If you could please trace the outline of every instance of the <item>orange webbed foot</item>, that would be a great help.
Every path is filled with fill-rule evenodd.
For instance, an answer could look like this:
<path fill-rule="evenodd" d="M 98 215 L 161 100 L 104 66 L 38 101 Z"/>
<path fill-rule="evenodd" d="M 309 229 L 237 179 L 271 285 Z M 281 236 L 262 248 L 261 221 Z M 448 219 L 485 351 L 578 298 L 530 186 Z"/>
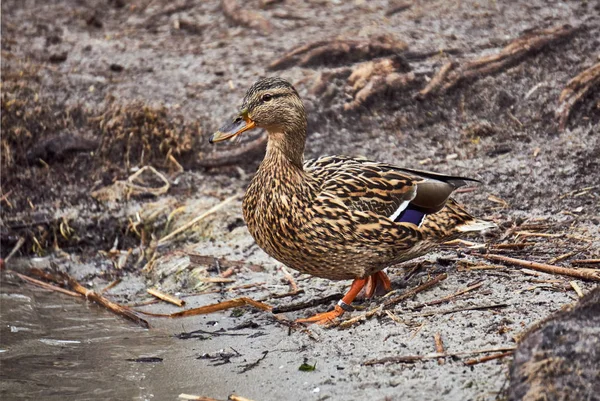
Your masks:
<path fill-rule="evenodd" d="M 294 322 L 301 323 L 315 323 L 323 325 L 327 325 L 332 323 L 333 321 L 344 313 L 344 310 L 337 304 L 332 311 L 317 314 L 313 316 L 308 318 L 298 319 Z"/>

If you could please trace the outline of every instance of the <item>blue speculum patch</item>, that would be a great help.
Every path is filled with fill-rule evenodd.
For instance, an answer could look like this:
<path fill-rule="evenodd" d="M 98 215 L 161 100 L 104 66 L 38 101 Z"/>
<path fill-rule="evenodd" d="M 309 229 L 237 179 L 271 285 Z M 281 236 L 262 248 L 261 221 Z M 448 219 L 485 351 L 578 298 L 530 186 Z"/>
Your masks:
<path fill-rule="evenodd" d="M 408 207 L 403 211 L 400 214 L 395 220 L 397 222 L 401 222 L 412 223 L 418 226 L 421 224 L 426 214 L 423 212 L 412 207 L 412 205 L 408 205 Z"/>

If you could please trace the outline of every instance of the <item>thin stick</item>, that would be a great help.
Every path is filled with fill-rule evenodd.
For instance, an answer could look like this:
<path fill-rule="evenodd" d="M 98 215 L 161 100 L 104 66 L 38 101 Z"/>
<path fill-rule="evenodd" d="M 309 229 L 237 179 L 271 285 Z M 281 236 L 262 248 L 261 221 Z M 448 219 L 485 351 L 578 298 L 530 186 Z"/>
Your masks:
<path fill-rule="evenodd" d="M 14 274 L 23 280 L 31 283 L 42 288 L 61 293 L 68 295 L 77 297 L 81 296 L 80 294 L 51 284 L 35 279 L 14 271 L 7 271 Z"/>
<path fill-rule="evenodd" d="M 105 287 L 100 291 L 100 294 L 103 294 L 109 290 L 113 288 L 120 283 L 121 283 L 122 280 L 121 279 L 117 279 Z"/>
<path fill-rule="evenodd" d="M 384 302 L 380 307 L 372 309 L 365 313 L 342 322 L 338 325 L 342 328 L 346 328 L 364 319 L 368 319 L 377 314 L 380 310 L 384 310 L 414 296 L 419 293 L 435 285 L 441 281 L 447 279 L 447 274 L 443 273 L 418 286 L 398 296 Z"/>
<path fill-rule="evenodd" d="M 290 305 L 286 305 L 275 307 L 273 308 L 272 313 L 277 314 L 281 313 L 285 313 L 305 309 L 324 304 L 336 301 L 342 298 L 344 294 L 338 293 L 321 298 L 313 299 L 308 301 Z"/>
<path fill-rule="evenodd" d="M 586 280 L 600 281 L 600 272 L 596 273 L 592 273 L 575 269 L 562 267 L 541 263 L 534 262 L 492 254 L 485 254 L 481 257 L 491 260 L 500 261 L 523 267 L 551 274 L 558 274 L 575 277 Z"/>
<path fill-rule="evenodd" d="M 4 264 L 7 264 L 10 259 L 15 255 L 25 242 L 25 238 L 21 237 L 20 237 L 15 245 L 11 251 L 4 260 Z"/>
<path fill-rule="evenodd" d="M 470 366 L 488 361 L 502 358 L 513 355 L 514 351 L 506 351 L 508 352 L 504 352 L 478 358 L 469 359 L 465 361 L 465 365 Z"/>
<path fill-rule="evenodd" d="M 488 305 L 479 305 L 467 307 L 454 308 L 445 310 L 439 310 L 427 312 L 411 314 L 411 316 L 417 316 L 424 317 L 436 315 L 441 314 L 449 314 L 466 311 L 480 310 L 484 310 L 500 308 L 508 307 L 508 304 L 492 304 Z"/>
<path fill-rule="evenodd" d="M 423 307 L 435 305 L 443 303 L 451 300 L 461 295 L 479 288 L 485 283 L 482 279 L 476 283 L 469 286 L 450 295 L 436 300 L 423 303 L 413 307 L 410 309 L 419 309 Z"/>
<path fill-rule="evenodd" d="M 264 311 L 270 311 L 273 309 L 270 305 L 245 297 L 240 297 L 225 301 L 183 311 L 170 314 L 159 314 L 142 311 L 138 311 L 138 312 L 155 317 L 161 317 L 176 318 L 207 314 L 208 314 L 241 306 L 251 306 Z"/>
<path fill-rule="evenodd" d="M 212 214 L 219 210 L 226 205 L 237 198 L 239 198 L 237 194 L 226 199 L 195 218 L 190 221 L 159 240 L 157 245 L 162 245 L 180 233 L 188 229 L 211 214 Z"/>
<path fill-rule="evenodd" d="M 182 400 L 191 401 L 221 401 L 219 400 L 214 398 L 201 396 L 194 395 L 182 393 L 178 395 L 178 398 Z"/>
<path fill-rule="evenodd" d="M 514 351 L 517 346 L 505 346 L 507 347 L 490 348 L 468 351 L 462 351 L 451 353 L 433 353 L 422 355 L 392 356 L 379 359 L 374 359 L 363 362 L 362 365 L 367 366 L 388 363 L 413 363 L 419 361 L 441 358 L 442 357 L 456 357 L 486 353 Z"/>
<path fill-rule="evenodd" d="M 166 302 L 168 302 L 180 307 L 184 306 L 185 305 L 185 301 L 172 296 L 155 289 L 146 289 L 149 294 Z"/>
<path fill-rule="evenodd" d="M 600 259 L 585 259 L 583 260 L 573 260 L 572 259 L 571 264 L 585 264 L 583 265 L 590 264 L 600 264 Z"/>
<path fill-rule="evenodd" d="M 434 336 L 434 340 L 435 344 L 436 352 L 441 354 L 444 353 L 444 347 L 442 339 L 440 333 L 435 333 Z M 444 359 L 440 357 L 439 359 L 438 357 L 438 365 L 443 365 L 444 363 Z"/>

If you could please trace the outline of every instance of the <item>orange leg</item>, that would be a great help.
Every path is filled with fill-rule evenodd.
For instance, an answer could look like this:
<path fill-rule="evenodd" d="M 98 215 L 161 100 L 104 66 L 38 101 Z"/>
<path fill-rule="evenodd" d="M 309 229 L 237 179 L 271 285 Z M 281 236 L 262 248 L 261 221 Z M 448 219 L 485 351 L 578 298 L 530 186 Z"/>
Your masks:
<path fill-rule="evenodd" d="M 334 307 L 334 310 L 328 312 L 322 313 L 317 314 L 309 318 L 301 319 L 296 320 L 296 322 L 303 323 L 313 323 L 326 324 L 332 321 L 336 318 L 340 316 L 344 313 L 344 309 L 339 304 Z M 352 284 L 350 289 L 345 295 L 340 302 L 349 306 L 355 298 L 365 285 L 368 279 L 355 279 Z"/>
<path fill-rule="evenodd" d="M 380 271 L 368 277 L 365 289 L 365 297 L 370 299 L 374 295 L 378 287 L 383 287 L 386 293 L 391 290 L 391 283 L 386 273 L 382 271 Z"/>
<path fill-rule="evenodd" d="M 338 304 L 334 308 L 334 310 L 328 312 L 317 314 L 309 318 L 295 320 L 296 322 L 303 323 L 310 323 L 327 324 L 343 314 L 347 310 L 351 310 L 350 305 L 362 289 L 366 287 L 366 294 L 367 298 L 371 298 L 379 285 L 383 286 L 386 292 L 391 290 L 391 283 L 385 272 L 380 271 L 364 279 L 355 279 L 352 284 L 350 289 Z"/>

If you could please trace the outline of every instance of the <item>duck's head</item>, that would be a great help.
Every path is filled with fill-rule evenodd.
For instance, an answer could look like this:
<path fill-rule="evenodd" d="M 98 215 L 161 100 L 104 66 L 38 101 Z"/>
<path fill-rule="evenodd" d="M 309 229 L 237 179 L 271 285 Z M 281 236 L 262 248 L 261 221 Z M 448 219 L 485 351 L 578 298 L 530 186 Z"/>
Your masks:
<path fill-rule="evenodd" d="M 241 110 L 232 122 L 227 123 L 211 136 L 210 142 L 214 143 L 237 137 L 244 132 L 257 128 L 263 128 L 267 130 L 270 136 L 281 136 L 292 137 L 303 142 L 306 134 L 306 118 L 304 106 L 295 88 L 288 82 L 280 78 L 263 78 L 256 82 L 247 92 L 244 98 Z"/>

